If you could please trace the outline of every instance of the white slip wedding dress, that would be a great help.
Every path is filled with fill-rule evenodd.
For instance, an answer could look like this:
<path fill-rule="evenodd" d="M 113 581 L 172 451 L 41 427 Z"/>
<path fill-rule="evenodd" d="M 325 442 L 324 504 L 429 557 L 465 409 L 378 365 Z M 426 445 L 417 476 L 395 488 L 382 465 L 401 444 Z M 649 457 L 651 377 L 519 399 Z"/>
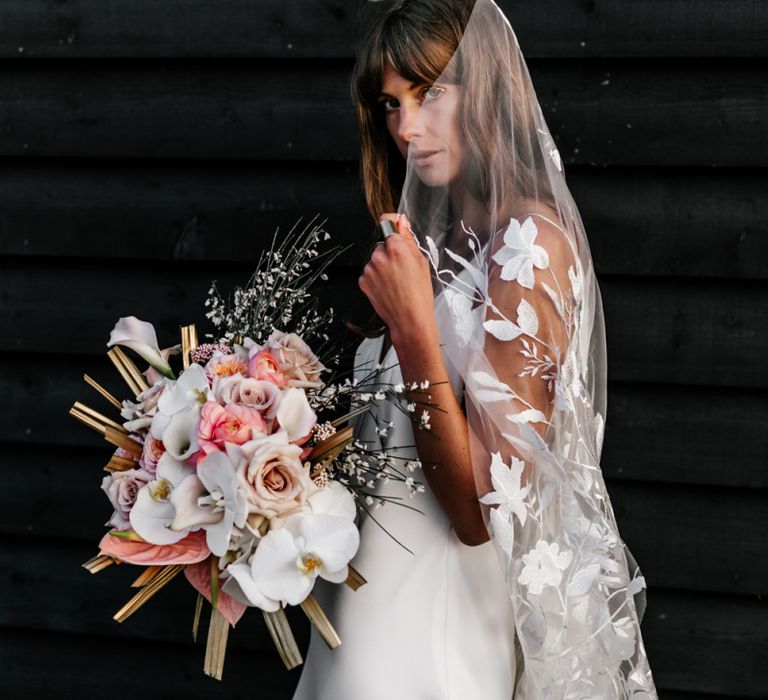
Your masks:
<path fill-rule="evenodd" d="M 345 585 L 333 585 L 319 579 L 313 591 L 343 641 L 341 646 L 331 651 L 313 628 L 309 650 L 294 700 L 510 700 L 516 675 L 513 613 L 494 546 L 490 541 L 474 548 L 461 543 L 431 491 L 424 475 L 416 471 L 412 475 L 424 483 L 427 490 L 410 498 L 401 482 L 378 483 L 375 493 L 398 496 L 425 514 L 391 503 L 371 512 L 385 529 L 414 552 L 408 553 L 368 517 L 362 522 L 360 550 L 351 563 L 368 581 L 355 592 Z M 414 436 L 409 417 L 385 401 L 376 401 L 374 410 L 382 427 L 389 420 L 395 424 L 383 438 L 376 434 L 370 416 L 358 423 L 355 435 L 375 449 L 406 446 L 388 453 L 415 459 Z M 383 336 L 363 339 L 355 355 L 355 376 L 360 378 L 373 368 L 383 348 Z M 386 370 L 380 380 L 394 384 L 403 381 L 394 347 L 390 347 L 383 361 Z M 450 319 L 441 294 L 435 298 L 435 312 L 441 332 Z M 455 394 L 460 400 L 463 392 L 461 379 L 450 365 L 448 369 Z"/>

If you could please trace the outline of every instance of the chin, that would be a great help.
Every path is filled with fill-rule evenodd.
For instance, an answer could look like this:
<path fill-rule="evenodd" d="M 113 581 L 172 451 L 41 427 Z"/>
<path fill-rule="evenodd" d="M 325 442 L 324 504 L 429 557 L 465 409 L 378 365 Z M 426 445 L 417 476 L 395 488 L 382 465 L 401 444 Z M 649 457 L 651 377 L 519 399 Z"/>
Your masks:
<path fill-rule="evenodd" d="M 449 174 L 437 169 L 425 168 L 424 169 L 416 168 L 413 170 L 421 182 L 425 185 L 431 187 L 436 187 L 447 186 L 451 179 Z"/>

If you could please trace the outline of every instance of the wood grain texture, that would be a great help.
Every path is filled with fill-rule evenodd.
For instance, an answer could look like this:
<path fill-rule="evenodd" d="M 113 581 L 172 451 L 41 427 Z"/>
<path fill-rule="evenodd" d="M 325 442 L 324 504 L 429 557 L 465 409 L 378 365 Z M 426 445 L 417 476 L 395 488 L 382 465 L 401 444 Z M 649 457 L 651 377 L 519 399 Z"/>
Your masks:
<path fill-rule="evenodd" d="M 91 355 L 102 354 L 109 333 L 119 317 L 133 314 L 156 325 L 163 348 L 176 342 L 178 324 L 198 321 L 206 331 L 203 305 L 211 279 L 217 279 L 225 292 L 246 279 L 253 263 L 207 265 L 195 262 L 168 264 L 107 260 L 70 260 L 65 267 L 55 259 L 0 258 L 0 274 L 3 303 L 0 307 L 0 352 L 19 351 Z M 768 364 L 761 362 L 768 339 L 768 285 L 761 281 L 752 282 L 607 276 L 599 279 L 606 320 L 609 376 L 610 380 L 732 387 L 768 387 Z M 319 284 L 317 291 L 320 306 L 328 305 L 346 316 L 363 299 L 357 283 L 359 269 L 334 267 L 329 272 L 331 281 Z"/>
<path fill-rule="evenodd" d="M 5 700 L 26 700 L 49 697 L 54 683 L 57 697 L 64 699 L 101 697 L 107 692 L 111 700 L 133 700 L 138 697 L 148 700 L 162 698 L 250 700 L 254 697 L 254 685 L 258 686 L 259 697 L 275 700 L 291 697 L 300 676 L 300 669 L 286 672 L 276 652 L 233 646 L 228 649 L 222 682 L 203 676 L 204 644 L 173 644 L 159 641 L 122 639 L 104 635 L 98 637 L 92 629 L 84 633 L 73 633 L 0 627 L 0 648 L 2 652 L 3 696 Z M 230 637 L 236 638 L 236 630 Z"/>
<path fill-rule="evenodd" d="M 41 0 L 4 0 L 4 30 L 0 37 L 0 57 L 138 57 L 200 57 L 263 56 L 281 58 L 304 57 L 347 57 L 353 54 L 361 22 L 372 3 L 331 0 L 228 0 L 226 12 L 204 0 L 165 0 L 161 3 L 139 0 L 128 3 L 107 3 L 96 0 L 52 4 Z M 768 8 L 759 0 L 633 0 L 630 4 L 598 0 L 579 2 L 570 0 L 499 0 L 498 4 L 510 20 L 526 55 L 541 57 L 632 56 L 768 56 L 765 37 L 768 32 Z"/>
<path fill-rule="evenodd" d="M 86 371 L 119 397 L 127 394 L 104 354 L 108 333 L 119 315 L 134 314 L 155 322 L 163 346 L 178 341 L 178 324 L 201 319 L 210 278 L 227 287 L 246 278 L 273 230 L 319 214 L 337 242 L 354 246 L 335 267 L 320 299 L 350 314 L 361 300 L 356 281 L 372 228 L 358 183 L 356 123 L 348 83 L 364 13 L 379 11 L 384 4 L 338 0 L 163 0 L 5 0 L 0 18 L 0 387 L 6 409 L 0 424 L 0 537 L 0 640 L 3 698 L 88 697 L 109 692 L 110 697 L 252 698 L 254 677 L 263 698 L 290 698 L 301 669 L 285 673 L 259 616 L 247 615 L 232 633 L 223 684 L 202 676 L 203 646 L 189 640 L 195 594 L 181 578 L 121 626 L 111 616 L 130 596 L 136 569 L 123 565 L 92 576 L 79 566 L 94 552 L 111 509 L 99 486 L 111 448 L 66 413 L 76 399 L 113 416 L 117 413 L 81 380 Z M 515 28 L 589 238 L 605 310 L 609 381 L 605 444 L 601 462 L 622 535 L 651 586 L 642 632 L 661 700 L 742 700 L 765 697 L 768 648 L 768 522 L 768 368 L 768 242 L 765 207 L 768 178 L 768 3 L 756 0 L 499 0 Z M 294 628 L 303 649 L 309 636 L 305 617 L 293 610 Z M 162 679 L 162 689 L 147 682 L 146 668 Z"/>
<path fill-rule="evenodd" d="M 17 559 L 11 560 L 12 549 L 1 552 L 3 579 L 32 592 L 50 590 L 49 584 L 54 581 L 62 586 L 58 601 L 51 595 L 33 610 L 18 595 L 0 598 L 0 628 L 27 629 L 22 634 L 48 633 L 37 640 L 62 638 L 66 633 L 75 645 L 99 634 L 105 649 L 155 649 L 155 662 L 162 660 L 166 679 L 174 669 L 184 668 L 200 686 L 203 680 L 195 677 L 195 663 L 202 659 L 202 646 L 185 645 L 195 596 L 182 580 L 176 580 L 131 619 L 120 625 L 110 619 L 115 605 L 119 606 L 131 572 L 111 568 L 93 576 L 78 567 L 80 556 L 89 554 L 81 544 L 59 543 L 48 561 L 59 565 L 51 576 L 34 563 L 25 569 Z M 745 596 L 700 594 L 653 589 L 648 591 L 648 602 L 642 626 L 642 632 L 657 685 L 663 689 L 755 698 L 762 697 L 761 660 L 768 650 L 763 630 L 768 622 L 768 606 L 765 601 Z M 246 653 L 265 670 L 280 677 L 280 662 L 271 650 L 259 616 L 246 615 L 230 635 L 229 672 L 237 674 L 238 660 Z M 127 672 L 135 674 L 134 667 L 122 668 L 107 655 L 99 666 L 108 669 L 113 682 Z M 301 646 L 305 648 L 307 630 L 298 618 L 292 623 Z M 189 661 L 181 656 L 189 653 Z"/>
<path fill-rule="evenodd" d="M 768 474 L 763 461 L 768 449 L 768 398 L 763 391 L 617 383 L 609 383 L 607 420 L 601 465 L 606 478 L 613 482 L 624 481 L 768 489 Z M 16 411 L 0 423 L 0 469 L 16 486 L 0 499 L 9 512 L 18 514 L 37 489 L 42 489 L 46 480 L 55 477 L 60 461 L 77 485 L 83 499 L 90 494 L 111 451 L 95 433 L 75 422 L 66 412 L 75 398 L 113 418 L 118 414 L 81 380 L 81 358 L 62 358 L 57 379 L 34 381 L 32 373 L 21 373 L 17 378 L 26 388 L 26 393 L 14 389 L 13 367 L 0 383 L 4 396 L 10 397 Z M 118 396 L 124 396 L 122 383 L 109 363 L 87 360 L 89 371 Z M 24 473 L 13 471 L 16 464 L 35 465 Z M 100 494 L 89 502 L 95 508 L 105 505 Z M 56 498 L 55 493 L 45 492 L 35 498 Z M 50 397 L 41 404 L 37 396 Z"/>
<path fill-rule="evenodd" d="M 768 642 L 765 631 L 768 620 L 768 601 L 764 598 L 691 594 L 687 592 L 649 591 L 648 604 L 642 625 L 643 637 L 656 683 L 663 689 L 722 695 L 726 697 L 763 698 L 765 694 L 765 680 L 764 659 L 768 653 Z"/>
<path fill-rule="evenodd" d="M 359 186 L 357 163 L 190 161 L 182 165 L 172 161 L 141 162 L 10 158 L 0 165 L 0 255 L 175 260 L 237 261 L 265 247 L 276 228 L 284 231 L 297 220 L 319 215 L 336 243 L 355 245 L 338 263 L 362 266 L 373 229 Z M 762 171 L 740 169 L 648 168 L 572 166 L 567 173 L 568 183 L 584 222 L 598 274 L 746 279 L 768 279 L 768 237 L 764 232 L 764 194 L 768 187 L 768 175 Z"/>
<path fill-rule="evenodd" d="M 358 157 L 355 117 L 349 94 L 350 61 L 187 60 L 138 62 L 118 59 L 97 61 L 44 59 L 9 63 L 0 75 L 0 156 L 46 157 L 303 160 L 351 161 Z M 768 137 L 761 126 L 768 118 L 768 85 L 763 79 L 767 60 L 646 60 L 533 60 L 529 66 L 538 99 L 566 166 L 573 164 L 622 165 L 765 166 L 768 161 Z"/>
<path fill-rule="evenodd" d="M 768 488 L 768 472 L 764 465 L 768 447 L 768 396 L 764 390 L 734 389 L 656 384 L 638 384 L 611 382 L 608 389 L 608 403 L 603 453 L 601 463 L 605 475 L 612 480 L 625 479 L 650 482 L 734 486 L 758 489 Z"/>
<path fill-rule="evenodd" d="M 614 507 L 622 537 L 639 563 L 650 587 L 754 595 L 768 593 L 768 565 L 762 555 L 768 546 L 768 491 L 732 488 L 666 484 L 662 485 L 608 480 L 608 492 Z M 38 556 L 25 564 L 26 570 L 39 565 L 41 579 L 65 566 L 44 567 L 43 559 L 50 559 L 50 553 L 42 557 L 49 541 L 76 540 L 91 543 L 92 555 L 82 555 L 82 562 L 94 554 L 112 510 L 100 486 L 104 474 L 101 470 L 109 451 L 66 451 L 59 449 L 55 455 L 40 449 L 36 464 L 27 470 L 26 477 L 9 471 L 5 482 L 0 521 L 0 533 L 13 540 L 20 536 L 31 535 L 46 539 L 38 544 Z M 0 462 L 4 466 L 23 451 L 11 449 L 9 456 Z M 62 510 L 71 504 L 66 519 L 66 525 L 62 527 Z M 407 543 L 407 533 L 393 533 Z M 67 479 L 56 477 L 61 473 L 67 474 Z M 65 580 L 60 587 L 70 586 Z"/>

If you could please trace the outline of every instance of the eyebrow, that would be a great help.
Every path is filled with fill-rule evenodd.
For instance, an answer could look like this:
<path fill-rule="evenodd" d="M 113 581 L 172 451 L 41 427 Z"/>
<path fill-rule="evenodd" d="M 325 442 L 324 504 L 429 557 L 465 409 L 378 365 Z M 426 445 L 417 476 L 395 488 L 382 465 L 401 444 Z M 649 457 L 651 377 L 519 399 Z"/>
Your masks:
<path fill-rule="evenodd" d="M 412 90 L 422 84 L 426 84 L 426 83 L 422 81 L 423 82 L 415 82 L 410 85 L 409 90 Z M 383 97 L 393 97 L 393 95 L 391 95 L 383 91 L 381 91 L 378 97 L 378 99 L 382 98 Z"/>

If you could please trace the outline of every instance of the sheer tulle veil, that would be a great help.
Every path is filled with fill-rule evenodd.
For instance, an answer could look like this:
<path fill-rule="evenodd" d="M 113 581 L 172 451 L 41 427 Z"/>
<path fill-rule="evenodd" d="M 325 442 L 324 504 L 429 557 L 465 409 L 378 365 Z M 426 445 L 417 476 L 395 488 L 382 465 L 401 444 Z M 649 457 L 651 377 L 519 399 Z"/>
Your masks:
<path fill-rule="evenodd" d="M 515 697 L 526 700 L 557 698 L 657 698 L 640 630 L 645 603 L 645 580 L 619 533 L 600 467 L 606 412 L 606 347 L 601 297 L 582 220 L 566 183 L 563 165 L 542 114 L 521 50 L 509 21 L 493 0 L 459 1 L 468 20 L 456 51 L 421 103 L 409 148 L 399 212 L 404 214 L 432 267 L 436 300 L 451 315 L 451 330 L 442 338 L 445 356 L 462 378 L 477 492 L 513 606 L 523 662 Z"/>

